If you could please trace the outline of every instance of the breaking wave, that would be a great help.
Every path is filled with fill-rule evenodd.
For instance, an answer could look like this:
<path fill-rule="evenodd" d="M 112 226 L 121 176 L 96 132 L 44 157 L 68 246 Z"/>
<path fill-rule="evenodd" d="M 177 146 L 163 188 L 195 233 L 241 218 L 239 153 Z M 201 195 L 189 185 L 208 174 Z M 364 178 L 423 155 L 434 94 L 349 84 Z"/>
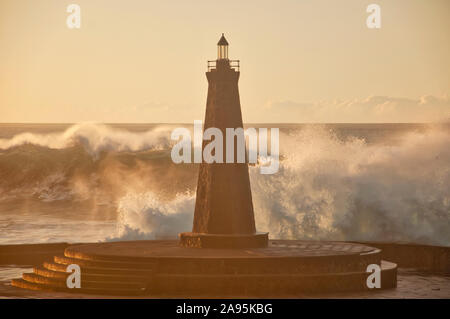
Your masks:
<path fill-rule="evenodd" d="M 263 176 L 252 170 L 251 180 L 253 189 L 255 210 L 259 229 L 269 231 L 273 236 L 281 238 L 391 241 L 403 241 L 445 245 L 450 246 L 450 135 L 448 131 L 432 130 L 425 133 L 409 133 L 404 135 L 396 145 L 367 145 L 363 140 L 351 138 L 344 141 L 339 139 L 331 132 L 321 129 L 303 130 L 300 134 L 282 140 L 285 148 L 293 151 L 287 152 L 278 174 Z"/>
<path fill-rule="evenodd" d="M 450 133 L 447 128 L 431 127 L 423 131 L 407 131 L 398 136 L 394 143 L 369 143 L 363 138 L 350 133 L 342 135 L 326 126 L 307 126 L 298 129 L 280 131 L 280 150 L 282 158 L 279 172 L 272 175 L 261 175 L 258 168 L 250 167 L 250 174 L 257 227 L 259 231 L 269 231 L 271 238 L 349 240 L 402 241 L 450 246 Z M 12 202 L 32 199 L 43 204 L 61 203 L 66 207 L 88 203 L 89 209 L 98 211 L 106 207 L 114 211 L 113 218 L 116 222 L 116 231 L 105 237 L 105 240 L 129 240 L 174 237 L 178 232 L 191 230 L 198 165 L 192 164 L 173 164 L 170 158 L 170 129 L 162 126 L 143 132 L 132 132 L 98 124 L 77 124 L 60 133 L 44 134 L 23 133 L 8 139 L 0 139 L 0 207 L 15 207 Z M 47 214 L 57 214 L 59 210 Z"/>
<path fill-rule="evenodd" d="M 80 144 L 89 154 L 96 158 L 101 152 L 110 151 L 136 151 L 162 149 L 169 147 L 170 143 L 170 131 L 162 125 L 155 129 L 142 133 L 136 133 L 118 129 L 114 129 L 104 124 L 86 123 L 73 125 L 61 133 L 42 134 L 28 133 L 22 133 L 17 135 L 10 139 L 0 139 L 0 149 L 7 150 L 11 148 L 28 144 L 55 149 L 63 149 Z"/>

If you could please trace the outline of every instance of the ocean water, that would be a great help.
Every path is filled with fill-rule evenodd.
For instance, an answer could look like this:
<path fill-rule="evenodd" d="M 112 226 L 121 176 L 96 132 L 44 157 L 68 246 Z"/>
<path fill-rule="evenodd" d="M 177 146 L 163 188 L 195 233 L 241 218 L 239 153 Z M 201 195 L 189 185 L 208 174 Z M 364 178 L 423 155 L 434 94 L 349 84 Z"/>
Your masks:
<path fill-rule="evenodd" d="M 171 144 L 170 133 L 173 128 L 192 125 L 121 124 L 113 125 L 82 123 L 78 124 L 0 124 L 0 244 L 58 242 L 85 242 L 165 238 L 176 238 L 177 232 L 191 230 L 198 168 L 197 164 L 174 164 L 170 157 Z M 272 175 L 260 175 L 258 167 L 249 167 L 256 223 L 258 231 L 268 231 L 271 238 L 298 239 L 400 241 L 450 246 L 450 124 L 373 124 L 279 125 L 256 125 L 256 127 L 280 127 L 280 147 L 281 159 L 279 172 Z"/>

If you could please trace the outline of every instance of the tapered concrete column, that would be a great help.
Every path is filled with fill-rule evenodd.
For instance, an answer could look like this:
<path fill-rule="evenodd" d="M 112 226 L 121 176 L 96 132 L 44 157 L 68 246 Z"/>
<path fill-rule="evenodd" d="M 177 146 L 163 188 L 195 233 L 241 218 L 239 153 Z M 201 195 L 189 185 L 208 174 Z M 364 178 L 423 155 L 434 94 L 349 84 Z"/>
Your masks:
<path fill-rule="evenodd" d="M 222 132 L 223 140 L 223 163 L 200 163 L 195 210 L 192 233 L 180 233 L 181 245 L 188 246 L 205 247 L 205 242 L 214 242 L 213 246 L 221 246 L 221 240 L 224 246 L 237 247 L 261 247 L 267 245 L 268 235 L 256 232 L 248 168 L 248 163 L 237 163 L 237 137 L 234 142 L 234 153 L 235 159 L 234 163 L 225 163 L 227 142 L 226 135 L 226 128 L 243 128 L 243 124 L 241 110 L 238 85 L 240 73 L 236 68 L 232 67 L 229 59 L 217 59 L 214 68 L 210 69 L 206 74 L 209 83 L 204 129 L 217 128 Z M 219 48 L 228 44 L 223 36 L 218 44 Z M 212 141 L 203 141 L 203 149 Z M 228 52 L 228 49 L 221 48 L 218 52 Z"/>

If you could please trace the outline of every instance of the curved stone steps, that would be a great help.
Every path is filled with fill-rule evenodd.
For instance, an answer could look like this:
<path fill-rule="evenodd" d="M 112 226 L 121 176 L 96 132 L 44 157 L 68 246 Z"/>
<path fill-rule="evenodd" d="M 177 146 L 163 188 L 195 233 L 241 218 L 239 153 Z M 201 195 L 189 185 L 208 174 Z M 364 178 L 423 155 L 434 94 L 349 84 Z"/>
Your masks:
<path fill-rule="evenodd" d="M 256 295 L 263 294 L 268 292 L 272 293 L 279 292 L 284 293 L 317 292 L 329 291 L 336 292 L 369 290 L 366 283 L 369 273 L 363 272 L 345 272 L 343 273 L 307 274 L 231 274 L 215 275 L 205 274 L 201 275 L 193 274 L 190 275 L 182 274 L 177 275 L 160 273 L 156 278 L 155 285 L 149 287 L 149 291 L 159 291 L 158 283 L 164 285 L 163 292 L 168 294 L 187 293 L 194 293 L 199 290 L 204 290 L 206 286 L 208 293 L 223 294 L 235 294 L 235 295 L 252 293 Z M 385 261 L 381 262 L 381 288 L 386 289 L 396 287 L 397 264 Z"/>
<path fill-rule="evenodd" d="M 81 280 L 96 281 L 115 281 L 119 282 L 123 281 L 138 282 L 144 282 L 148 280 L 149 276 L 145 274 L 140 275 L 131 275 L 127 273 L 108 274 L 102 273 L 91 273 L 85 271 L 85 269 L 82 269 L 81 274 Z M 41 276 L 51 278 L 66 279 L 70 274 L 70 273 L 59 271 L 50 270 L 46 268 L 42 267 L 35 267 L 33 270 L 34 273 Z M 98 269 L 99 272 L 102 270 Z"/>
<path fill-rule="evenodd" d="M 115 274 L 119 275 L 126 274 L 140 276 L 150 276 L 154 273 L 154 269 L 130 269 L 118 268 L 92 267 L 80 266 L 82 274 L 84 273 L 93 274 L 109 274 L 113 275 Z M 43 262 L 43 268 L 53 271 L 57 272 L 66 273 L 67 264 L 63 264 L 52 262 Z"/>
<path fill-rule="evenodd" d="M 313 243 L 297 241 L 279 242 L 275 248 L 247 250 L 207 250 L 191 248 L 179 248 L 175 241 L 164 243 L 145 241 L 81 245 L 70 247 L 77 257 L 66 250 L 64 255 L 55 256 L 53 262 L 45 262 L 42 267 L 36 267 L 33 273 L 24 274 L 21 280 L 13 280 L 12 285 L 30 289 L 46 289 L 78 293 L 87 293 L 117 295 L 138 295 L 142 294 L 195 296 L 200 295 L 232 295 L 236 296 L 253 295 L 272 295 L 276 293 L 330 292 L 367 290 L 366 280 L 369 275 L 366 270 L 368 264 L 381 264 L 382 268 L 381 282 L 382 288 L 392 288 L 396 286 L 396 264 L 381 261 L 380 250 L 365 246 L 341 243 Z M 79 265 L 81 272 L 81 288 L 68 289 L 66 285 L 66 267 L 71 264 Z"/>
<path fill-rule="evenodd" d="M 71 289 L 54 286 L 38 283 L 30 282 L 20 278 L 21 279 L 13 279 L 11 283 L 15 287 L 32 290 L 42 291 L 57 292 L 64 292 L 85 294 L 100 295 L 123 296 L 137 296 L 145 294 L 146 292 L 141 290 L 129 289 L 107 289 L 87 288 Z"/>
<path fill-rule="evenodd" d="M 175 273 L 208 274 L 223 273 L 313 273 L 359 271 L 365 269 L 370 264 L 379 264 L 381 260 L 381 250 L 358 244 L 334 242 L 312 242 L 275 240 L 270 242 L 268 248 L 248 249 L 196 249 L 180 247 L 176 241 L 138 241 L 75 245 L 65 249 L 64 254 L 65 258 L 71 258 L 86 261 L 81 263 L 86 264 L 93 263 L 97 264 L 102 262 L 106 265 L 111 262 L 118 262 L 120 268 L 123 263 L 140 264 L 153 263 L 166 272 Z"/>
<path fill-rule="evenodd" d="M 122 282 L 114 281 L 97 281 L 81 280 L 81 287 L 91 289 L 115 289 L 122 290 L 120 289 L 131 290 L 146 290 L 147 286 L 146 282 L 134 282 L 126 281 L 128 282 L 120 281 Z M 54 287 L 59 287 L 68 289 L 66 283 L 66 278 L 45 277 L 34 273 L 24 273 L 22 277 L 25 281 L 35 283 L 46 285 Z"/>
<path fill-rule="evenodd" d="M 14 286 L 31 289 L 61 291 L 71 292 L 119 295 L 138 295 L 148 293 L 189 294 L 201 291 L 217 294 L 260 294 L 267 291 L 289 293 L 324 291 L 353 291 L 367 289 L 366 285 L 367 273 L 363 272 L 356 272 L 317 274 L 186 274 L 177 274 L 159 273 L 154 277 L 135 282 L 127 280 L 126 274 L 122 279 L 119 275 L 94 275 L 94 277 L 84 276 L 81 280 L 82 287 L 78 289 L 70 289 L 66 287 L 66 279 L 67 273 L 51 271 L 45 268 L 35 268 L 36 273 L 24 273 L 22 279 L 13 281 Z M 396 284 L 396 265 L 390 262 L 382 261 L 382 288 L 394 288 Z"/>
<path fill-rule="evenodd" d="M 64 272 L 65 274 L 67 267 L 67 265 L 59 264 L 51 262 L 44 262 L 43 264 L 43 268 L 57 272 Z"/>
<path fill-rule="evenodd" d="M 155 264 L 146 262 L 142 263 L 115 261 L 86 260 L 58 255 L 60 256 L 54 256 L 54 262 L 44 262 L 43 267 L 35 267 L 32 273 L 24 273 L 21 279 L 12 281 L 13 286 L 37 290 L 61 291 L 79 293 L 88 293 L 114 295 L 140 295 L 146 292 L 147 286 L 152 280 L 155 268 Z M 75 264 L 80 266 L 81 274 L 81 288 L 74 288 L 70 289 L 67 287 L 66 280 L 70 273 L 66 272 L 67 266 L 71 264 Z"/>
<path fill-rule="evenodd" d="M 177 274 L 159 273 L 155 277 L 137 282 L 122 280 L 93 280 L 81 279 L 81 288 L 68 289 L 66 285 L 66 277 L 60 277 L 68 273 L 55 272 L 49 273 L 47 269 L 37 268 L 42 273 L 24 273 L 22 279 L 16 279 L 12 281 L 13 286 L 37 290 L 62 291 L 66 292 L 117 295 L 139 295 L 152 293 L 157 294 L 170 294 L 174 295 L 183 294 L 195 294 L 201 291 L 211 294 L 228 295 L 243 295 L 247 294 L 262 295 L 269 293 L 282 293 L 317 292 L 329 291 L 338 292 L 367 290 L 366 281 L 369 273 L 363 272 L 329 273 L 323 274 L 190 274 Z M 382 261 L 381 285 L 383 289 L 396 287 L 396 277 L 397 265 L 389 262 Z M 112 279 L 109 275 L 102 279 Z M 56 277 L 52 277 L 53 273 L 57 273 Z M 117 275 L 113 277 L 121 277 Z"/>
<path fill-rule="evenodd" d="M 63 256 L 54 256 L 54 262 L 60 264 L 66 265 L 75 264 L 79 265 L 81 267 L 92 267 L 105 268 L 128 269 L 142 269 L 149 270 L 155 268 L 155 263 L 141 262 L 134 262 L 112 261 L 90 260 L 74 258 Z"/>
<path fill-rule="evenodd" d="M 125 263 L 130 263 L 130 267 L 139 264 L 149 263 L 149 268 L 153 263 L 168 273 L 214 274 L 219 273 L 313 273 L 357 271 L 365 270 L 368 264 L 379 264 L 381 260 L 381 251 L 376 248 L 354 243 L 330 242 L 271 240 L 267 248 L 247 249 L 197 249 L 180 247 L 179 242 L 172 240 L 150 240 L 146 241 L 116 242 L 74 245 L 65 249 L 64 254 L 65 258 L 87 261 L 83 263 L 88 266 L 89 262 L 97 264 L 103 262 L 107 265 L 111 262 L 117 262 L 119 267 Z"/>

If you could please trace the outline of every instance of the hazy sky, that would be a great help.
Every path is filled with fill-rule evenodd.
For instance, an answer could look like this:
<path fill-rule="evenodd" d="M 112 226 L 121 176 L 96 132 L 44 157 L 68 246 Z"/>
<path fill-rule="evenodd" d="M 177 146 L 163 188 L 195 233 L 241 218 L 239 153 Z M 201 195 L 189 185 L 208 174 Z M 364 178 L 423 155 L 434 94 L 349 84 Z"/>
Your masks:
<path fill-rule="evenodd" d="M 216 44 L 223 31 L 230 43 L 230 59 L 241 59 L 240 93 L 244 122 L 397 122 L 449 120 L 450 114 L 450 0 L 444 0 L 280 0 L 227 0 L 223 1 L 201 0 L 32 0 L 0 0 L 0 122 L 191 122 L 195 119 L 203 119 L 207 95 L 206 60 L 216 58 Z M 368 29 L 366 25 L 366 8 L 371 2 L 381 5 L 381 29 Z M 81 6 L 81 29 L 68 29 L 66 8 L 71 2 Z"/>

